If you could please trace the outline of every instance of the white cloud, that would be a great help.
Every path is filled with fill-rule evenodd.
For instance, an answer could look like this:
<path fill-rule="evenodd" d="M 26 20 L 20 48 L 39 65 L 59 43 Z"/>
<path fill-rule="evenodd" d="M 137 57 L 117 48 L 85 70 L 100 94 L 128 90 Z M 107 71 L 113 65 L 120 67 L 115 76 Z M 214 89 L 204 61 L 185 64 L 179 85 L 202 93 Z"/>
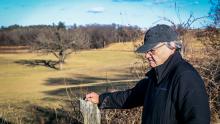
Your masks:
<path fill-rule="evenodd" d="M 156 4 L 162 4 L 168 2 L 170 0 L 154 0 L 153 2 Z"/>
<path fill-rule="evenodd" d="M 200 3 L 197 1 L 195 1 L 194 4 L 198 5 Z"/>
<path fill-rule="evenodd" d="M 100 13 L 104 12 L 104 8 L 102 7 L 93 7 L 95 8 L 91 8 L 86 12 L 93 13 Z"/>
<path fill-rule="evenodd" d="M 111 0 L 114 2 L 143 2 L 145 0 Z"/>

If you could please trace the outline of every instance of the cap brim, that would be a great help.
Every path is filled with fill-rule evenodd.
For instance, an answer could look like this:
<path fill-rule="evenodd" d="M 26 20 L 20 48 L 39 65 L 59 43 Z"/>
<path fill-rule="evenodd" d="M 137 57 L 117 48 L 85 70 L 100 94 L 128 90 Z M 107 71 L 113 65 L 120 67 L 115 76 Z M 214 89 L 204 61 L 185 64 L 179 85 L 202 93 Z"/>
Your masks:
<path fill-rule="evenodd" d="M 155 44 L 146 44 L 139 47 L 136 51 L 138 53 L 144 53 L 148 51 L 157 45 L 157 43 L 153 43 Z"/>

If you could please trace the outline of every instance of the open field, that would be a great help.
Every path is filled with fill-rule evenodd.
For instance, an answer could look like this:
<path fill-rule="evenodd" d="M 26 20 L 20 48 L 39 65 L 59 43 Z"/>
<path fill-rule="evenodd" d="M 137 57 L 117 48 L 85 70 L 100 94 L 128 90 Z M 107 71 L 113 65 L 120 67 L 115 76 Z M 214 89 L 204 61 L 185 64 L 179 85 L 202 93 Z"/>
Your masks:
<path fill-rule="evenodd" d="M 66 87 L 84 87 L 88 85 L 92 87 L 90 90 L 104 91 L 109 87 L 116 85 L 121 86 L 117 82 L 104 84 L 103 83 L 120 80 L 129 80 L 135 78 L 129 73 L 129 68 L 134 61 L 136 61 L 136 55 L 132 51 L 132 43 L 120 44 L 111 45 L 107 48 L 98 50 L 83 51 L 72 54 L 67 60 L 62 71 L 55 70 L 55 69 L 40 65 L 34 65 L 29 63 L 37 60 L 50 60 L 55 61 L 56 59 L 51 55 L 41 55 L 32 53 L 10 54 L 0 54 L 0 66 L 1 70 L 0 75 L 0 108 L 2 112 L 13 108 L 16 112 L 16 107 L 20 106 L 20 110 L 24 107 L 29 104 L 33 104 L 47 106 L 55 106 L 59 104 L 59 101 L 56 99 L 60 96 L 66 96 L 65 91 Z M 96 87 L 95 90 L 92 86 L 98 86 L 99 82 L 106 87 Z M 74 89 L 79 93 L 78 90 Z"/>
<path fill-rule="evenodd" d="M 28 65 L 24 63 L 20 63 L 20 61 L 48 60 L 57 60 L 52 56 L 48 55 L 41 55 L 28 53 L 22 54 L 0 54 L 0 66 L 1 70 L 0 75 L 0 86 L 0 101 L 9 101 L 17 99 L 19 100 L 30 99 L 38 99 L 45 96 L 45 91 L 55 90 L 59 88 L 65 88 L 64 80 L 71 85 L 75 85 L 81 83 L 83 84 L 86 83 L 105 82 L 107 80 L 115 80 L 130 79 L 134 77 L 129 76 L 129 67 L 135 60 L 135 54 L 130 51 L 111 51 L 108 47 L 108 51 L 104 49 L 100 50 L 82 51 L 71 55 L 67 60 L 62 71 L 58 71 L 48 67 L 37 65 Z"/>

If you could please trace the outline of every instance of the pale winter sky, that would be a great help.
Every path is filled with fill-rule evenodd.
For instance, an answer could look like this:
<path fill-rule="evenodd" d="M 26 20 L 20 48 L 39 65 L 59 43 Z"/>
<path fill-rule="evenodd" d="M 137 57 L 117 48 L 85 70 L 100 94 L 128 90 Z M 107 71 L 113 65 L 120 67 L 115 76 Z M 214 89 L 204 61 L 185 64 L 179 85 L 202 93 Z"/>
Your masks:
<path fill-rule="evenodd" d="M 67 25 L 72 25 L 75 23 L 78 25 L 92 24 L 96 23 L 101 24 L 111 24 L 113 23 L 125 25 L 135 25 L 139 26 L 143 28 L 147 28 L 159 23 L 163 23 L 170 24 L 165 21 L 157 21 L 164 17 L 165 17 L 171 20 L 176 23 L 180 23 L 186 21 L 191 12 L 195 17 L 207 16 L 210 9 L 210 5 L 209 0 L 0 0 L 0 26 L 7 26 L 15 24 L 24 25 L 32 25 L 45 24 L 50 25 L 54 23 L 56 24 L 60 21 L 64 22 Z M 204 19 L 194 23 L 193 27 L 204 27 Z"/>

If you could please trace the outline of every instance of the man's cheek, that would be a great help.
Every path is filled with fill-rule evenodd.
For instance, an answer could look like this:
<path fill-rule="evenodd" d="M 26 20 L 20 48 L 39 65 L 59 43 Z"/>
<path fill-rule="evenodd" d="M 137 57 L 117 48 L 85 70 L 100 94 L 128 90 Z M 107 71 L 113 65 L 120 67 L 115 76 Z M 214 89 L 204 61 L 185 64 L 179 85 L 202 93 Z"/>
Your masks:
<path fill-rule="evenodd" d="M 159 58 L 156 56 L 152 56 L 152 60 L 156 62 L 157 62 Z"/>

